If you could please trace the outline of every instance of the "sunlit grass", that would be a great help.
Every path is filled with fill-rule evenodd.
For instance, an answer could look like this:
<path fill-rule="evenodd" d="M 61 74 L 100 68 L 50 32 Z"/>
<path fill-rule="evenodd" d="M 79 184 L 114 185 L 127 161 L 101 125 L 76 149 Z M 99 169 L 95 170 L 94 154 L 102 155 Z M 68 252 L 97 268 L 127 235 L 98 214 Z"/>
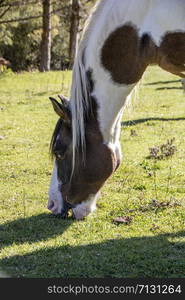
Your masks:
<path fill-rule="evenodd" d="M 29 73 L 16 74 L 8 73 L 0 76 L 0 221 L 0 246 L 1 272 L 10 276 L 23 277 L 185 277 L 185 237 L 184 233 L 185 221 L 185 99 L 178 78 L 154 67 L 148 70 L 142 81 L 135 101 L 124 113 L 121 139 L 124 157 L 121 167 L 108 181 L 104 187 L 98 205 L 97 211 L 84 221 L 63 220 L 51 217 L 46 208 L 48 188 L 52 170 L 52 163 L 49 157 L 49 146 L 51 135 L 57 119 L 47 97 L 61 93 L 68 95 L 71 72 Z M 158 160 L 148 158 L 150 152 L 149 148 L 161 145 L 175 137 L 174 145 L 178 149 L 171 157 Z M 133 219 L 129 225 L 113 223 L 113 219 L 119 216 L 128 216 Z"/>

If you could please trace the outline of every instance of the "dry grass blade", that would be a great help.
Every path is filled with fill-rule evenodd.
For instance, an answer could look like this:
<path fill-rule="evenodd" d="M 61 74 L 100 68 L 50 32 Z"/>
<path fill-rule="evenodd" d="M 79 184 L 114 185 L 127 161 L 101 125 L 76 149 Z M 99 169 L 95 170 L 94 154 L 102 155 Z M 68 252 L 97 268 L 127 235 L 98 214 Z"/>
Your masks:
<path fill-rule="evenodd" d="M 128 225 L 132 222 L 133 218 L 129 216 L 125 216 L 123 217 L 118 217 L 114 219 L 113 218 L 113 223 L 118 224 L 123 224 Z"/>

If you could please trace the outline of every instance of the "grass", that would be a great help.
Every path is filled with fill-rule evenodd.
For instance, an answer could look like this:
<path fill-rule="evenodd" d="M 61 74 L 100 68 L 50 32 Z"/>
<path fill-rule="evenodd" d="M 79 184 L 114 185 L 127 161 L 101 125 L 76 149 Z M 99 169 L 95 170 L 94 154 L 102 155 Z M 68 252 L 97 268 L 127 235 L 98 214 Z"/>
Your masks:
<path fill-rule="evenodd" d="M 185 271 L 185 153 L 185 100 L 179 79 L 155 67 L 148 69 L 143 79 L 135 102 L 125 112 L 122 124 L 121 139 L 124 157 L 121 167 L 107 182 L 102 191 L 97 211 L 83 221 L 63 220 L 52 217 L 46 208 L 48 188 L 51 176 L 52 166 L 48 153 L 50 138 L 57 119 L 48 100 L 48 96 L 54 96 L 62 91 L 66 96 L 70 80 L 71 72 L 28 73 L 16 74 L 8 73 L 0 75 L 0 189 L 0 276 L 21 277 L 61 277 L 65 278 L 96 277 L 168 277 L 185 277 Z M 162 155 L 160 159 L 151 156 L 151 149 L 166 145 L 172 140 L 175 151 L 169 156 Z M 115 222 L 120 217 L 131 221 L 123 223 Z"/>

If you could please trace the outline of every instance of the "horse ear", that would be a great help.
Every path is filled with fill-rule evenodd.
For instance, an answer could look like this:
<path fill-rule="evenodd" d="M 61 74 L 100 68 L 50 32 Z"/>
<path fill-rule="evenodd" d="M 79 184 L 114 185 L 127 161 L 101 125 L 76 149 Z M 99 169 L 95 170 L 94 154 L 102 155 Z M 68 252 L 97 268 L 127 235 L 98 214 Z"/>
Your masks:
<path fill-rule="evenodd" d="M 61 102 L 64 106 L 68 107 L 69 103 L 69 101 L 66 97 L 62 95 L 58 95 L 59 98 Z"/>
<path fill-rule="evenodd" d="M 50 99 L 53 106 L 54 110 L 60 118 L 62 118 L 64 122 L 70 123 L 70 115 L 69 108 L 67 108 L 67 107 L 63 102 L 62 104 L 57 101 L 57 100 L 52 97 L 49 97 L 49 99 Z"/>

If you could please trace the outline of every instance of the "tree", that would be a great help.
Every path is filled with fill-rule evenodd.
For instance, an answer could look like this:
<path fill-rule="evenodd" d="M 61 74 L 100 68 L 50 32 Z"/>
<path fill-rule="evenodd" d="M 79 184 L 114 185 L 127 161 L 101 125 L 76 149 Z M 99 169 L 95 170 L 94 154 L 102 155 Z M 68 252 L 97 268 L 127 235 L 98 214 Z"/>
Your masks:
<path fill-rule="evenodd" d="M 74 62 L 74 58 L 75 58 L 78 41 L 78 37 L 80 18 L 80 10 L 81 4 L 79 0 L 72 0 L 71 7 L 71 21 L 70 30 L 69 47 L 69 64 L 70 68 L 71 68 Z"/>
<path fill-rule="evenodd" d="M 43 0 L 42 4 L 43 6 L 43 29 L 42 33 L 41 50 L 40 71 L 42 72 L 51 70 L 50 69 L 51 59 L 51 1 L 49 0 Z"/>
<path fill-rule="evenodd" d="M 95 0 L 47 0 L 0 0 L 0 55 L 11 62 L 11 67 L 13 71 L 26 70 L 33 70 L 38 68 L 42 71 L 46 71 L 50 69 L 50 59 L 51 61 L 51 68 L 56 70 L 72 67 L 78 43 L 78 37 L 82 31 L 84 23 Z M 52 31 L 51 28 L 51 18 L 52 20 Z M 51 49 L 51 56 L 50 53 L 50 47 Z"/>

